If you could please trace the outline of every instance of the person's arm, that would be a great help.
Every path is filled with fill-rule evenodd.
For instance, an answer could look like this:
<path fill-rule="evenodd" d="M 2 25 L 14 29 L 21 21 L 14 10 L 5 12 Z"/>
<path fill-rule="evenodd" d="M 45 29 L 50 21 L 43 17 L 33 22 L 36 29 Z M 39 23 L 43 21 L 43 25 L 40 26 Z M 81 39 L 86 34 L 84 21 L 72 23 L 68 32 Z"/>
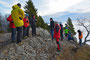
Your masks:
<path fill-rule="evenodd" d="M 8 21 L 13 23 L 13 19 L 12 19 L 11 15 L 7 18 L 7 22 Z"/>

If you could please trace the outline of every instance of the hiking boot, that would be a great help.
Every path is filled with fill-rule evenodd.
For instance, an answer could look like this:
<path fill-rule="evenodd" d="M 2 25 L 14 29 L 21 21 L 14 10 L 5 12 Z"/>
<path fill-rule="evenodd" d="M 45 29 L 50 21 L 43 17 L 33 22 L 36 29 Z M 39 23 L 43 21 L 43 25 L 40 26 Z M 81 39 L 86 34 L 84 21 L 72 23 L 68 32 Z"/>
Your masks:
<path fill-rule="evenodd" d="M 25 36 L 24 39 L 27 39 L 29 37 Z"/>
<path fill-rule="evenodd" d="M 30 37 L 30 35 L 26 36 L 29 37 Z"/>
<path fill-rule="evenodd" d="M 16 44 L 20 46 L 24 44 L 25 43 L 21 42 Z"/>
<path fill-rule="evenodd" d="M 59 51 L 57 47 L 57 52 L 60 52 L 60 49 Z"/>

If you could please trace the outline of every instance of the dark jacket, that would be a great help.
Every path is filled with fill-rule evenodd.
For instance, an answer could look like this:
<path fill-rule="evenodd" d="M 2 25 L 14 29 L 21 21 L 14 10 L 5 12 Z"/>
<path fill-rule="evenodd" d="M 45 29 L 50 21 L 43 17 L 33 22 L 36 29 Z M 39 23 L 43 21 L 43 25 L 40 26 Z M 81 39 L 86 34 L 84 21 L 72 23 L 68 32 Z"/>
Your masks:
<path fill-rule="evenodd" d="M 62 34 L 63 32 L 63 25 L 61 24 L 60 25 Z"/>
<path fill-rule="evenodd" d="M 36 25 L 36 19 L 31 18 L 30 21 L 30 23 L 31 27 L 35 27 Z"/>
<path fill-rule="evenodd" d="M 54 29 L 54 21 L 50 21 L 50 28 L 53 29 Z"/>

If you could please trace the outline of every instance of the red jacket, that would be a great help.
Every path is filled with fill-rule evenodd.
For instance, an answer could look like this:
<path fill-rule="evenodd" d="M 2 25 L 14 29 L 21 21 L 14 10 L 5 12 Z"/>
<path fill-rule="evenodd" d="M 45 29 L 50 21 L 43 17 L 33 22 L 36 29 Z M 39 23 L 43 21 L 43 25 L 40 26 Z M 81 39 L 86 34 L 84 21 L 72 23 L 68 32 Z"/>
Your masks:
<path fill-rule="evenodd" d="M 8 22 L 9 20 L 10 24 L 10 28 L 16 28 L 13 22 L 13 19 L 11 18 L 11 14 L 7 19 Z"/>
<path fill-rule="evenodd" d="M 60 38 L 60 32 L 61 28 L 59 24 L 56 24 L 54 30 L 54 38 Z"/>
<path fill-rule="evenodd" d="M 25 18 L 23 19 L 24 23 L 24 27 L 28 27 L 29 25 L 29 20 Z"/>

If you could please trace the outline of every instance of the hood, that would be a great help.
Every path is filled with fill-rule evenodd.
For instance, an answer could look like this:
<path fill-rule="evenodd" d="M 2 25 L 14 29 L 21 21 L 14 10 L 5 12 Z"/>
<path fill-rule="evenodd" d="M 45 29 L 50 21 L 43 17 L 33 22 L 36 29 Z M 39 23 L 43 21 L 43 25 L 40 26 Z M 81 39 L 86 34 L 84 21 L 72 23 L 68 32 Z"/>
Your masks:
<path fill-rule="evenodd" d="M 17 5 L 12 6 L 13 9 L 18 9 L 20 7 Z"/>

